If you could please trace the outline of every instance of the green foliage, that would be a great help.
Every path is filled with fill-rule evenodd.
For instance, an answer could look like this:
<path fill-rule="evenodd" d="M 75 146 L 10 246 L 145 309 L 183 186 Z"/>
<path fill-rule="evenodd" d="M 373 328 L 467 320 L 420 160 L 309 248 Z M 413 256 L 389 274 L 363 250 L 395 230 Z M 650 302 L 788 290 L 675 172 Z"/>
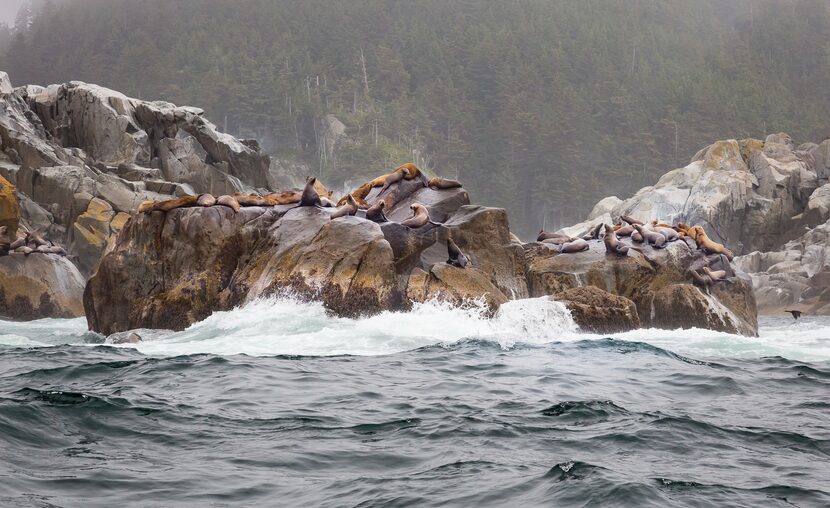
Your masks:
<path fill-rule="evenodd" d="M 15 83 L 50 83 L 76 79 L 102 84 L 136 97 L 202 106 L 217 124 L 235 134 L 261 138 L 268 150 L 305 159 L 333 186 L 371 176 L 409 160 L 431 167 L 435 173 L 462 179 L 477 202 L 508 207 L 514 228 L 525 235 L 537 231 L 544 219 L 549 227 L 580 220 L 596 200 L 612 193 L 625 198 L 666 171 L 684 164 L 695 151 L 716 139 L 786 131 L 801 141 L 824 139 L 830 111 L 830 13 L 826 0 L 511 0 L 452 1 L 440 0 L 302 0 L 74 0 L 45 7 L 28 28 L 11 35 L 4 63 Z M 345 123 L 350 140 L 329 157 L 319 155 L 319 119 L 330 113 Z"/>

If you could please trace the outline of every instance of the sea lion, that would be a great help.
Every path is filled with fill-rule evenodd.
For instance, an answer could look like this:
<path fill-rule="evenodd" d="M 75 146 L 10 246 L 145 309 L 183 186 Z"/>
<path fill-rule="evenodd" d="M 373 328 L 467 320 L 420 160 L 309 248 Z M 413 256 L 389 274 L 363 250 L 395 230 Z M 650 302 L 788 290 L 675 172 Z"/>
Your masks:
<path fill-rule="evenodd" d="M 159 211 L 166 212 L 178 208 L 197 206 L 198 198 L 200 197 L 189 195 L 169 200 L 161 201 L 146 201 L 141 204 L 138 209 L 138 212 L 143 213 L 150 213 L 154 211 Z"/>
<path fill-rule="evenodd" d="M 393 172 L 387 175 L 380 191 L 378 194 L 379 195 L 383 193 L 392 185 L 398 183 L 403 180 L 408 174 L 406 169 L 398 168 Z"/>
<path fill-rule="evenodd" d="M 34 252 L 34 251 L 35 250 L 28 246 L 25 245 L 20 247 L 15 251 L 23 254 L 27 256 Z"/>
<path fill-rule="evenodd" d="M 25 237 L 18 237 L 18 238 L 12 241 L 9 246 L 9 251 L 13 251 L 20 247 L 25 245 L 26 241 Z"/>
<path fill-rule="evenodd" d="M 49 243 L 42 235 L 38 230 L 25 232 L 25 239 L 26 245 L 34 246 L 35 248 L 44 245 L 49 245 Z"/>
<path fill-rule="evenodd" d="M 266 206 L 286 205 L 299 203 L 303 192 L 297 191 L 285 191 L 278 193 L 270 193 L 264 196 L 254 195 L 256 194 L 244 195 L 237 193 L 232 196 L 238 200 L 240 206 Z"/>
<path fill-rule="evenodd" d="M 631 240 L 634 242 L 638 243 L 642 243 L 644 242 L 644 238 L 643 237 L 638 231 L 634 230 L 633 230 L 630 235 Z"/>
<path fill-rule="evenodd" d="M 696 232 L 694 239 L 698 248 L 709 254 L 714 253 L 727 255 L 726 256 L 730 262 L 734 257 L 734 253 L 723 245 L 710 239 L 701 227 L 700 231 Z"/>
<path fill-rule="evenodd" d="M 448 257 L 447 264 L 449 264 L 460 268 L 464 268 L 468 263 L 468 258 L 460 249 L 450 237 L 447 240 Z"/>
<path fill-rule="evenodd" d="M 463 186 L 459 181 L 455 180 L 446 179 L 439 177 L 434 177 L 428 180 L 428 187 L 440 190 L 445 190 L 455 188 L 459 188 Z"/>
<path fill-rule="evenodd" d="M 240 205 L 236 198 L 232 196 L 228 195 L 223 195 L 216 198 L 216 205 L 226 206 L 232 209 L 234 213 L 238 213 L 240 209 Z"/>
<path fill-rule="evenodd" d="M 674 241 L 679 240 L 679 236 L 677 232 L 673 229 L 669 227 L 664 227 L 657 225 L 659 226 L 654 227 L 653 230 L 665 236 L 667 242 L 670 242 Z"/>
<path fill-rule="evenodd" d="M 636 225 L 644 225 L 644 223 L 633 218 L 629 216 L 624 215 L 620 217 L 622 221 L 624 221 L 629 224 L 633 226 Z"/>
<path fill-rule="evenodd" d="M 646 229 L 640 225 L 634 225 L 634 227 L 642 238 L 646 242 L 650 245 L 655 248 L 664 248 L 666 243 L 666 237 L 660 233 Z"/>
<path fill-rule="evenodd" d="M 395 170 L 403 170 L 406 172 L 405 179 L 410 180 L 419 179 L 424 187 L 428 187 L 428 180 L 426 176 L 415 164 L 411 163 L 405 163 L 401 165 Z"/>
<path fill-rule="evenodd" d="M 672 228 L 672 226 L 668 224 L 659 222 L 658 220 L 654 219 L 650 222 L 650 224 L 653 229 L 666 228 Z"/>
<path fill-rule="evenodd" d="M 346 216 L 353 216 L 357 213 L 358 205 L 354 198 L 350 195 L 348 195 L 347 203 L 342 206 L 338 207 L 336 211 L 330 215 L 330 218 L 333 219 Z"/>
<path fill-rule="evenodd" d="M 685 231 L 685 235 L 696 241 L 697 236 L 701 234 L 705 234 L 705 232 L 702 227 L 698 226 L 694 226 L 687 228 Z"/>
<path fill-rule="evenodd" d="M 565 243 L 572 242 L 578 238 L 569 237 L 565 236 L 560 237 L 553 237 L 545 239 L 540 243 L 546 244 L 557 245 L 561 245 Z"/>
<path fill-rule="evenodd" d="M 635 231 L 634 227 L 630 225 L 626 224 L 628 225 L 622 226 L 622 224 L 620 228 L 615 230 L 615 234 L 619 237 L 630 237 Z"/>
<path fill-rule="evenodd" d="M 297 206 L 300 207 L 308 207 L 312 206 L 317 207 L 322 207 L 321 199 L 316 189 L 315 190 L 316 177 L 310 176 L 307 179 L 305 187 L 302 193 L 301 198 Z"/>
<path fill-rule="evenodd" d="M 794 319 L 794 320 L 798 320 L 801 316 L 802 315 L 802 311 L 796 310 L 784 310 L 784 312 L 790 313 Z"/>
<path fill-rule="evenodd" d="M 703 267 L 703 270 L 706 275 L 710 277 L 710 279 L 714 282 L 720 281 L 725 279 L 728 273 L 724 270 L 713 271 L 708 267 Z"/>
<path fill-rule="evenodd" d="M 558 249 L 558 253 L 574 253 L 584 251 L 590 249 L 588 242 L 583 239 L 579 238 L 570 242 L 560 245 Z"/>
<path fill-rule="evenodd" d="M 607 224 L 604 225 L 606 232 L 604 239 L 607 254 L 614 254 L 623 257 L 628 255 L 629 247 L 622 244 L 611 226 Z"/>
<path fill-rule="evenodd" d="M 400 223 L 403 225 L 410 228 L 419 228 L 424 226 L 428 223 L 438 226 L 441 226 L 442 224 L 432 221 L 430 217 L 428 209 L 424 205 L 417 203 L 413 203 L 410 207 L 413 211 L 413 215 Z"/>
<path fill-rule="evenodd" d="M 712 285 L 713 281 L 709 276 L 704 274 L 700 274 L 697 270 L 690 269 L 686 272 L 695 280 L 693 281 L 705 287 Z"/>
<path fill-rule="evenodd" d="M 550 232 L 546 232 L 541 229 L 537 237 L 537 242 L 541 242 L 547 239 L 556 238 L 571 238 L 566 235 L 560 233 Z"/>
<path fill-rule="evenodd" d="M 600 231 L 604 224 L 599 223 L 589 231 L 589 232 L 582 236 L 582 239 L 587 240 L 593 240 L 599 238 Z"/>
<path fill-rule="evenodd" d="M 322 207 L 327 208 L 336 208 L 336 204 L 330 199 L 327 197 L 322 196 L 320 197 L 321 205 Z"/>
<path fill-rule="evenodd" d="M 206 207 L 214 206 L 217 200 L 212 194 L 206 193 L 198 196 L 197 200 L 196 202 L 197 206 Z"/>
<path fill-rule="evenodd" d="M 385 222 L 389 222 L 384 213 L 383 210 L 385 206 L 385 201 L 382 199 L 376 203 L 369 208 L 366 212 L 366 218 L 374 222 L 380 223 Z"/>
<path fill-rule="evenodd" d="M 12 239 L 6 234 L 7 226 L 0 226 L 0 256 L 4 256 L 9 254 L 12 249 L 11 248 Z"/>

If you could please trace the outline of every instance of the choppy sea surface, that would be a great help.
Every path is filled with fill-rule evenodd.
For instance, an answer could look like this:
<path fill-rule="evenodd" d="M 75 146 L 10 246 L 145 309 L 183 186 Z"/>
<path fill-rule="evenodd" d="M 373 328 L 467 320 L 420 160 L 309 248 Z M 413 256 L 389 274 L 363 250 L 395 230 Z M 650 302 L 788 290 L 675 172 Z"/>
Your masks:
<path fill-rule="evenodd" d="M 475 306 L 462 310 L 437 303 L 421 304 L 411 311 L 350 320 L 328 316 L 320 305 L 285 298 L 255 302 L 241 309 L 216 314 L 182 332 L 139 330 L 145 342 L 134 345 L 104 345 L 104 337 L 86 331 L 85 319 L 0 322 L 0 506 L 673 506 L 830 506 L 830 318 L 762 318 L 759 339 L 701 330 L 642 330 L 607 337 L 580 333 L 561 304 L 540 299 L 509 302 L 491 319 Z"/>

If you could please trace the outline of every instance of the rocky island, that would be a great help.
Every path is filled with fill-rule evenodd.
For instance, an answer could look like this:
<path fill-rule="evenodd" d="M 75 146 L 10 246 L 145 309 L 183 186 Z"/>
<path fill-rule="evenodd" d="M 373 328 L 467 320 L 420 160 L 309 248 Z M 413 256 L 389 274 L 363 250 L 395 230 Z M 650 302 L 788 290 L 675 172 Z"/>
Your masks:
<path fill-rule="evenodd" d="M 506 210 L 474 204 L 461 186 L 429 186 L 424 178 L 401 178 L 387 186 L 365 187 L 360 200 L 369 208 L 383 200 L 387 222 L 375 222 L 364 211 L 332 219 L 333 208 L 252 202 L 237 208 L 218 204 L 138 211 L 143 202 L 161 203 L 188 196 L 267 196 L 300 191 L 276 187 L 280 180 L 255 141 L 237 139 L 221 132 L 196 108 L 132 99 L 106 88 L 78 82 L 43 87 L 29 86 L 13 88 L 3 73 L 0 101 L 0 225 L 6 225 L 12 240 L 28 231 L 41 231 L 53 245 L 65 245 L 67 254 L 10 252 L 0 258 L 0 315 L 15 319 L 86 315 L 90 329 L 106 335 L 137 328 L 183 329 L 219 310 L 227 310 L 255 299 L 284 292 L 322 301 L 331 312 L 345 316 L 409 309 L 413 303 L 438 298 L 460 304 L 477 299 L 494 311 L 507 300 L 545 296 L 564 302 L 582 329 L 604 334 L 641 327 L 678 328 L 698 327 L 748 335 L 757 335 L 756 293 L 764 309 L 801 302 L 817 311 L 828 312 L 827 199 L 828 143 L 795 147 L 785 134 L 761 140 L 721 141 L 699 152 L 688 167 L 667 173 L 655 186 L 645 188 L 626 201 L 611 196 L 597 204 L 587 221 L 559 232 L 572 239 L 587 235 L 586 248 L 566 253 L 555 242 L 523 242 L 511 233 Z M 621 240 L 632 248 L 622 257 L 608 251 L 598 226 L 619 224 L 622 215 L 638 222 L 663 221 L 703 227 L 710 237 L 735 251 L 735 262 L 680 239 L 660 246 Z M 427 208 L 431 221 L 418 228 L 402 225 L 416 203 Z M 448 263 L 448 243 L 457 245 L 470 262 L 463 267 Z M 705 267 L 725 275 L 707 279 L 696 275 Z M 321 196 L 334 200 L 341 197 L 316 184 Z M 777 288 L 773 306 L 769 285 Z"/>

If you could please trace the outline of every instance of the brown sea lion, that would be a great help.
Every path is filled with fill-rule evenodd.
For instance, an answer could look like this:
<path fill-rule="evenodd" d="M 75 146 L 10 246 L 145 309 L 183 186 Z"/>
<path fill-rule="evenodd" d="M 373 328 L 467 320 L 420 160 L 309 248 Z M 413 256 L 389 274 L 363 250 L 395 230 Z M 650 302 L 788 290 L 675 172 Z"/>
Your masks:
<path fill-rule="evenodd" d="M 392 185 L 398 183 L 403 180 L 407 175 L 407 170 L 405 169 L 399 168 L 391 173 L 385 176 L 385 180 L 379 193 L 377 194 L 379 195 L 383 193 Z"/>
<path fill-rule="evenodd" d="M 626 224 L 628 225 L 622 226 L 618 229 L 615 230 L 616 235 L 619 237 L 624 237 L 631 236 L 635 231 L 634 227 L 630 225 Z"/>
<path fill-rule="evenodd" d="M 542 240 L 541 243 L 555 245 L 561 245 L 576 240 L 577 238 L 564 236 L 560 237 L 553 237 Z"/>
<path fill-rule="evenodd" d="M 226 206 L 232 209 L 236 213 L 238 213 L 240 209 L 240 205 L 236 198 L 232 196 L 228 195 L 223 195 L 216 198 L 216 205 Z"/>
<path fill-rule="evenodd" d="M 415 164 L 411 163 L 404 163 L 397 168 L 396 171 L 400 170 L 404 170 L 406 172 L 405 179 L 409 180 L 418 179 L 421 181 L 424 187 L 428 187 L 428 180 L 426 176 Z"/>
<path fill-rule="evenodd" d="M 646 242 L 653 247 L 658 248 L 664 248 L 667 240 L 665 236 L 660 233 L 650 230 L 646 229 L 640 225 L 634 225 L 634 227 L 642 238 Z"/>
<path fill-rule="evenodd" d="M 206 193 L 198 196 L 197 200 L 196 202 L 197 206 L 206 207 L 214 206 L 216 203 L 216 198 L 212 194 Z"/>
<path fill-rule="evenodd" d="M 358 205 L 354 198 L 350 194 L 347 197 L 347 203 L 342 206 L 338 207 L 336 211 L 330 215 L 330 218 L 333 219 L 346 216 L 353 216 L 357 213 Z"/>
<path fill-rule="evenodd" d="M 173 199 L 159 202 L 147 201 L 143 202 L 138 208 L 138 212 L 143 213 L 149 213 L 153 211 L 159 211 L 166 212 L 178 208 L 197 206 L 198 196 L 194 196 L 188 195 Z"/>
<path fill-rule="evenodd" d="M 628 255 L 629 247 L 622 244 L 611 226 L 607 224 L 604 225 L 606 233 L 604 239 L 607 254 L 614 254 L 623 257 Z"/>
<path fill-rule="evenodd" d="M 632 217 L 624 215 L 620 217 L 622 221 L 624 221 L 629 224 L 633 226 L 636 225 L 644 225 L 644 223 L 633 218 Z"/>
<path fill-rule="evenodd" d="M 376 203 L 369 208 L 366 212 L 366 217 L 367 219 L 378 223 L 389 222 L 384 213 L 383 210 L 385 206 L 385 201 L 382 199 Z"/>
<path fill-rule="evenodd" d="M 727 277 L 727 272 L 724 270 L 720 270 L 714 271 L 707 267 L 703 267 L 703 270 L 706 275 L 709 276 L 712 281 L 715 282 L 723 280 Z"/>
<path fill-rule="evenodd" d="M 447 264 L 449 264 L 460 268 L 464 268 L 468 264 L 468 260 L 467 256 L 463 253 L 454 241 L 450 237 L 447 240 L 448 257 Z"/>
<path fill-rule="evenodd" d="M 443 190 L 462 187 L 462 184 L 456 180 L 446 179 L 439 177 L 434 177 L 428 180 L 428 187 L 440 190 Z"/>
<path fill-rule="evenodd" d="M 729 261 L 732 261 L 734 257 L 734 253 L 723 245 L 712 240 L 711 240 L 701 228 L 696 234 L 694 238 L 698 248 L 703 250 L 708 254 L 716 253 L 719 254 L 723 254 L 727 257 Z"/>
<path fill-rule="evenodd" d="M 322 196 L 320 197 L 321 205 L 322 207 L 327 208 L 336 208 L 336 204 L 330 199 L 326 197 Z"/>
<path fill-rule="evenodd" d="M 558 249 L 558 253 L 574 253 L 584 251 L 590 249 L 588 242 L 583 239 L 579 238 L 570 242 L 560 245 Z"/>
<path fill-rule="evenodd" d="M 702 227 L 698 226 L 692 226 L 694 227 L 690 227 L 685 230 L 685 235 L 691 238 L 691 239 L 696 240 L 697 236 L 701 234 L 705 234 L 705 232 Z"/>
<path fill-rule="evenodd" d="M 566 235 L 560 233 L 550 232 L 546 232 L 541 229 L 537 237 L 537 242 L 541 242 L 547 239 L 556 238 L 571 238 Z"/>
<path fill-rule="evenodd" d="M 662 223 L 655 219 L 653 219 L 650 223 L 650 224 L 653 229 L 666 228 L 672 228 L 672 226 L 668 224 Z"/>
<path fill-rule="evenodd" d="M 428 223 L 439 226 L 443 225 L 442 224 L 432 221 L 430 217 L 428 209 L 420 203 L 415 203 L 409 206 L 413 211 L 413 215 L 401 222 L 401 224 L 410 228 L 419 228 L 424 226 Z"/>

